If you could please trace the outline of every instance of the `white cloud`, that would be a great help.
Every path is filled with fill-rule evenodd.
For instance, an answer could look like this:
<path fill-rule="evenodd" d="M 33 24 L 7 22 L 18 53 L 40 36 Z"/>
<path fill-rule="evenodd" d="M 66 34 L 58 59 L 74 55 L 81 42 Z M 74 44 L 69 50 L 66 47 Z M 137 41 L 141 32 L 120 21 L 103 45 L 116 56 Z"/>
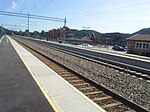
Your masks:
<path fill-rule="evenodd" d="M 11 10 L 15 10 L 17 5 L 17 3 L 13 1 L 12 0 L 11 9 Z"/>

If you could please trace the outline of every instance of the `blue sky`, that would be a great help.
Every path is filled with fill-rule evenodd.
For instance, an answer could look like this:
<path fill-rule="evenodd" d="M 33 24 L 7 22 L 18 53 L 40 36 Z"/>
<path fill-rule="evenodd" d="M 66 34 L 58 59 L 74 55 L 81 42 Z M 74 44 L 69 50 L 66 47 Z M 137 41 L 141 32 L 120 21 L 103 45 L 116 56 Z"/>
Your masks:
<path fill-rule="evenodd" d="M 87 29 L 89 29 L 98 31 L 102 33 L 113 32 L 132 33 L 141 29 L 150 27 L 150 12 L 149 14 L 150 8 L 150 0 L 4 0 L 0 0 L 0 10 L 3 11 L 7 11 L 18 12 L 34 14 L 38 15 L 42 15 L 52 17 L 67 18 L 67 26 L 74 29 L 80 29 L 78 30 L 84 29 L 83 26 L 87 27 L 91 27 Z M 27 18 L 20 18 L 5 16 L 0 15 L 0 21 L 2 25 L 8 28 L 12 29 L 21 30 L 25 30 L 27 27 Z M 65 24 L 49 21 L 44 21 L 40 20 L 30 19 L 30 29 L 31 31 L 38 30 L 36 31 L 41 31 L 42 29 L 47 31 L 56 28 L 62 27 Z"/>

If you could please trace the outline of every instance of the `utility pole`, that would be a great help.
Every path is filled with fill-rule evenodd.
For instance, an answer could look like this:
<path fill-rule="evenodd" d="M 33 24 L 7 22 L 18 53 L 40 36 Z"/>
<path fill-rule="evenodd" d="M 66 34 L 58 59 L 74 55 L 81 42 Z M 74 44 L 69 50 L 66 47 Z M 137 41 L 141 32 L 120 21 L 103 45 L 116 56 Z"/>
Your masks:
<path fill-rule="evenodd" d="M 16 24 L 15 27 L 15 32 L 17 29 L 16 28 Z"/>
<path fill-rule="evenodd" d="M 66 36 L 66 22 L 67 22 L 65 17 L 64 22 L 64 40 Z"/>
<path fill-rule="evenodd" d="M 28 25 L 27 28 L 29 32 L 29 11 L 28 13 Z"/>

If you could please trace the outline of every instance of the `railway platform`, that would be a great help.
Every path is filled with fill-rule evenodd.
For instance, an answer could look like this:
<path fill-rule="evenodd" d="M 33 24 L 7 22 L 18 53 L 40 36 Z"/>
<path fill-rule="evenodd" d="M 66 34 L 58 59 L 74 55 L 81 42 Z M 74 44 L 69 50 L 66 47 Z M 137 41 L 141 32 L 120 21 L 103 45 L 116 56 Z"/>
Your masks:
<path fill-rule="evenodd" d="M 105 112 L 105 110 L 104 110 L 84 95 L 62 78 L 56 73 L 35 57 L 16 42 L 8 36 L 5 36 L 2 41 L 0 45 L 0 63 L 4 63 L 0 65 L 0 71 L 2 71 L 0 74 L 1 75 L 0 82 L 0 96 L 2 99 L 0 98 L 0 106 L 1 112 L 54 112 L 52 111 L 59 112 Z"/>
<path fill-rule="evenodd" d="M 10 42 L 6 36 L 3 36 L 0 41 L 0 112 L 54 112 L 53 108 L 51 107 L 41 91 L 31 76 L 29 72 L 26 68 L 22 61 L 10 43 Z"/>

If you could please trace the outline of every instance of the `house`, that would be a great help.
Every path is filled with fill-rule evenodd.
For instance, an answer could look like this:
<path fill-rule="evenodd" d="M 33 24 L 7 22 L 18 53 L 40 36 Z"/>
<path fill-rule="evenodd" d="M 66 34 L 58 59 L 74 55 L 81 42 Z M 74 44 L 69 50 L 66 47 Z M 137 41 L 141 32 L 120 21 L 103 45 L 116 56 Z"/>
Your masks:
<path fill-rule="evenodd" d="M 96 38 L 94 31 L 91 35 L 87 35 L 82 38 L 84 40 L 89 40 L 94 41 Z"/>
<path fill-rule="evenodd" d="M 64 32 L 64 28 L 61 28 L 61 27 L 57 29 L 53 29 L 48 32 L 47 35 L 50 40 L 57 40 L 59 38 L 65 38 L 63 37 L 67 38 L 72 37 L 75 35 L 71 33 L 72 30 L 70 28 L 66 27 Z"/>
<path fill-rule="evenodd" d="M 127 53 L 131 53 L 135 54 L 142 55 L 150 56 L 150 34 L 138 34 L 136 35 L 135 35 L 127 39 Z"/>

